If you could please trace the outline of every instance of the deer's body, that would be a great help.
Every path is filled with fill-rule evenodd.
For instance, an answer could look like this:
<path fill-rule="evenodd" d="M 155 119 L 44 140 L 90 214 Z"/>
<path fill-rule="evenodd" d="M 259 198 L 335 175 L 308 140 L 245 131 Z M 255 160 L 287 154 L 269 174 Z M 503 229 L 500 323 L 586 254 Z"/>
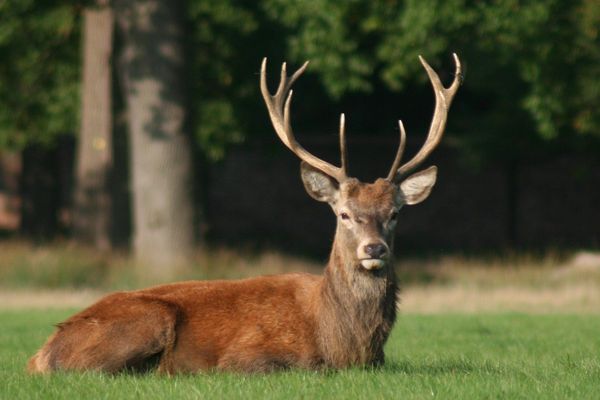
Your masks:
<path fill-rule="evenodd" d="M 370 315 L 364 322 L 377 322 L 375 332 L 371 332 L 371 325 L 355 324 L 359 316 L 341 314 L 337 299 L 331 297 L 326 278 L 307 274 L 286 274 L 237 281 L 185 282 L 161 286 L 138 291 L 112 294 L 62 323 L 47 343 L 30 361 L 29 367 L 32 372 L 48 372 L 54 370 L 81 370 L 88 369 L 115 372 L 126 369 L 142 371 L 155 367 L 166 373 L 193 372 L 212 369 L 256 372 L 293 367 L 308 369 L 377 363 L 383 361 L 383 347 L 395 315 L 395 293 L 391 293 L 387 316 L 377 312 Z M 333 336 L 344 340 L 330 340 Z M 356 351 L 365 347 L 370 351 Z"/>
<path fill-rule="evenodd" d="M 254 372 L 293 367 L 312 369 L 383 363 L 383 347 L 395 320 L 397 285 L 393 269 L 371 271 L 359 268 L 354 252 L 347 251 L 347 238 L 342 229 L 338 229 L 329 263 L 322 276 L 307 274 L 287 274 L 228 281 L 193 281 L 163 285 L 136 291 L 111 294 L 59 325 L 57 331 L 30 361 L 29 368 L 31 372 L 48 372 L 54 370 L 82 370 L 89 369 L 114 372 L 126 369 L 143 370 L 155 368 L 167 373 L 190 372 L 213 369 Z M 390 202 L 392 193 L 386 193 Z"/>
<path fill-rule="evenodd" d="M 306 64 L 289 79 L 283 65 L 281 82 L 275 95 L 271 96 L 266 87 L 266 59 L 262 67 L 261 88 L 275 129 L 282 142 L 302 159 L 301 176 L 307 192 L 316 200 L 328 203 L 338 218 L 335 237 L 329 261 L 323 275 L 288 274 L 233 281 L 198 281 L 169 284 L 136 291 L 111 294 L 59 325 L 57 330 L 29 362 L 29 371 L 39 373 L 61 370 L 96 370 L 114 372 L 130 369 L 143 371 L 155 368 L 166 373 L 193 372 L 212 369 L 251 372 L 290 368 L 340 368 L 356 365 L 377 365 L 384 362 L 384 346 L 395 320 L 398 289 L 392 261 L 394 232 L 399 209 L 405 205 L 417 204 L 426 198 L 435 182 L 437 169 L 433 166 L 400 181 L 401 177 L 421 163 L 439 141 L 445 125 L 447 111 L 459 83 L 460 65 L 456 56 L 457 76 L 449 90 L 443 87 L 434 71 L 422 60 L 434 87 L 437 102 L 433 120 L 425 146 L 407 163 L 400 166 L 405 139 L 404 129 L 400 123 L 401 145 L 388 177 L 371 183 L 363 183 L 346 175 L 346 165 L 343 117 L 340 124 L 342 167 L 338 168 L 310 154 L 295 141 L 289 122 L 290 87 L 304 70 Z"/>

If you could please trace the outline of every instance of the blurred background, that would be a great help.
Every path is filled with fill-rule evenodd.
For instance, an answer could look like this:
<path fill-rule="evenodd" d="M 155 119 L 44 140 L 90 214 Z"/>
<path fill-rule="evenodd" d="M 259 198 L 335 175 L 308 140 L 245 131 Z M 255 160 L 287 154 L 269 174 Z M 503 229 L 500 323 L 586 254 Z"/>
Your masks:
<path fill-rule="evenodd" d="M 336 222 L 328 206 L 316 203 L 306 195 L 299 178 L 299 161 L 275 137 L 258 86 L 260 62 L 266 56 L 272 91 L 284 60 L 291 70 L 310 60 L 306 74 L 296 83 L 292 117 L 297 138 L 310 152 L 338 164 L 338 114 L 346 113 L 351 175 L 368 182 L 388 173 L 398 142 L 397 119 L 402 119 L 407 129 L 409 158 L 424 141 L 434 107 L 433 92 L 417 55 L 423 55 L 447 84 L 453 79 L 452 51 L 462 59 L 466 78 L 454 101 L 444 139 L 429 161 L 439 167 L 439 181 L 427 202 L 402 211 L 396 242 L 399 271 L 409 286 L 457 284 L 465 280 L 491 286 L 528 284 L 552 288 L 574 280 L 583 301 L 597 301 L 600 284 L 600 42 L 600 6 L 596 0 L 401 1 L 177 0 L 54 1 L 6 0 L 0 2 L 0 284 L 5 288 L 40 287 L 130 288 L 149 282 L 189 278 L 234 277 L 295 270 L 319 271 L 327 260 Z"/>

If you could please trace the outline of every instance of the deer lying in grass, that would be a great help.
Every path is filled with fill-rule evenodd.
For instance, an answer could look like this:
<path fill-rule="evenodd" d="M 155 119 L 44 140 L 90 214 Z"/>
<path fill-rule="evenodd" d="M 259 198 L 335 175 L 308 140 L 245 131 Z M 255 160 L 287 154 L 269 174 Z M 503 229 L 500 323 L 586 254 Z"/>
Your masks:
<path fill-rule="evenodd" d="M 340 122 L 341 167 L 336 167 L 307 152 L 295 139 L 290 122 L 291 86 L 307 67 L 307 62 L 289 78 L 286 72 L 286 63 L 282 66 L 280 83 L 274 96 L 268 92 L 266 80 L 266 58 L 262 62 L 260 86 L 274 128 L 281 141 L 301 159 L 301 177 L 308 194 L 318 201 L 327 202 L 337 216 L 337 227 L 329 262 L 322 276 L 297 273 L 232 281 L 196 281 L 168 284 L 141 290 L 111 294 L 60 324 L 57 330 L 30 360 L 28 367 L 31 372 L 44 373 L 57 370 L 142 371 L 153 369 L 167 373 L 190 372 L 215 369 L 251 372 L 293 367 L 310 369 L 325 368 L 341 368 L 356 365 L 381 365 L 384 361 L 384 345 L 396 318 L 397 282 L 391 260 L 395 225 L 399 209 L 404 205 L 418 204 L 428 196 L 436 179 L 436 167 L 431 167 L 401 180 L 409 172 L 418 167 L 439 143 L 445 127 L 448 109 L 461 81 L 461 67 L 458 57 L 454 55 L 456 70 L 454 81 L 449 88 L 444 88 L 434 70 L 421 58 L 422 63 L 432 83 L 436 100 L 434 115 L 425 144 L 411 160 L 401 166 L 406 134 L 400 121 L 400 145 L 389 175 L 372 183 L 363 183 L 347 176 L 344 119 L 343 113 Z"/>

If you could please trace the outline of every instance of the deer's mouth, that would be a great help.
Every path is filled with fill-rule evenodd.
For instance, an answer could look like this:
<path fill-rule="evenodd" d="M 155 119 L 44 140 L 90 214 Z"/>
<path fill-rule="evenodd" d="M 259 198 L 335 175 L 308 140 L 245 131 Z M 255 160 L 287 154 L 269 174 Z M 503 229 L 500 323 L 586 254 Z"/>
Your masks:
<path fill-rule="evenodd" d="M 386 264 L 386 260 L 379 258 L 369 258 L 367 259 L 361 259 L 360 261 L 360 265 L 364 268 L 368 270 L 376 270 L 380 269 Z"/>

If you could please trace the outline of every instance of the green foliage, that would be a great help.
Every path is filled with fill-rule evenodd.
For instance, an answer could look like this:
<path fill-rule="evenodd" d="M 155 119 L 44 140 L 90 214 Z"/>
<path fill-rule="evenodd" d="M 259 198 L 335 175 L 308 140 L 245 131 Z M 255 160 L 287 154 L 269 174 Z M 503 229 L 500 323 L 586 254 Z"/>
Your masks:
<path fill-rule="evenodd" d="M 326 0 L 289 2 L 285 0 L 265 0 L 265 6 L 274 20 L 280 21 L 290 30 L 286 39 L 291 57 L 297 62 L 309 58 L 330 95 L 336 98 L 358 91 L 372 92 L 376 86 L 397 92 L 410 82 L 425 82 L 426 78 L 416 57 L 421 53 L 442 73 L 452 69 L 440 67 L 440 61 L 448 60 L 452 50 L 460 55 L 466 67 L 466 82 L 457 99 L 463 106 L 452 111 L 451 128 L 461 131 L 462 144 L 474 158 L 484 159 L 489 153 L 508 160 L 557 141 L 588 134 L 600 138 L 599 120 L 600 88 L 600 44 L 597 36 L 600 23 L 600 9 L 594 0 L 571 1 L 549 0 L 534 2 L 511 0 L 475 2 L 464 0 L 431 0 L 347 1 Z M 382 95 L 381 89 L 373 95 Z"/>
<path fill-rule="evenodd" d="M 596 315 L 401 315 L 386 347 L 386 365 L 377 369 L 356 368 L 333 372 L 286 371 L 281 373 L 248 375 L 213 373 L 167 376 L 152 374 L 144 375 L 128 374 L 110 375 L 95 373 L 64 373 L 47 376 L 30 376 L 24 370 L 27 360 L 54 329 L 53 325 L 73 314 L 73 310 L 0 311 L 0 361 L 3 367 L 0 373 L 1 396 L 6 399 L 55 398 L 95 399 L 102 398 L 137 399 L 314 399 L 318 398 L 337 399 L 418 399 L 431 398 L 454 399 L 548 399 L 589 399 L 597 397 L 600 372 L 600 344 L 597 333 L 600 328 L 600 318 Z"/>
<path fill-rule="evenodd" d="M 449 132 L 459 132 L 460 144 L 473 159 L 486 159 L 490 154 L 503 159 L 513 159 L 537 149 L 542 152 L 565 143 L 584 143 L 600 138 L 600 44 L 598 38 L 600 10 L 595 0 L 546 0 L 534 2 L 507 0 L 474 2 L 466 0 L 395 0 L 377 1 L 297 0 L 264 0 L 256 3 L 237 0 L 189 0 L 187 4 L 189 75 L 193 137 L 211 160 L 222 157 L 228 145 L 269 129 L 257 87 L 257 72 L 261 57 L 267 55 L 276 63 L 284 59 L 297 64 L 309 58 L 312 65 L 302 88 L 310 99 L 309 119 L 322 122 L 321 110 L 344 103 L 361 92 L 364 127 L 382 128 L 377 122 L 379 98 L 395 98 L 399 109 L 424 109 L 431 101 L 429 92 L 420 90 L 413 96 L 415 84 L 426 85 L 426 77 L 416 58 L 421 53 L 449 80 L 451 51 L 457 51 L 466 66 L 466 78 L 450 120 Z M 79 108 L 80 32 L 79 14 L 84 1 L 6 0 L 0 3 L 0 55 L 4 61 L 0 67 L 0 147 L 21 146 L 34 142 L 51 143 L 58 135 L 77 131 Z M 322 89 L 311 84 L 311 74 L 323 84 L 328 97 L 322 96 Z M 415 117 L 426 120 L 428 112 Z"/>
<path fill-rule="evenodd" d="M 600 52 L 597 28 L 600 23 L 600 12 L 595 2 L 586 0 L 571 2 L 556 0 L 529 3 L 512 0 L 478 6 L 482 21 L 476 27 L 475 34 L 482 39 L 480 45 L 485 52 L 496 52 L 499 65 L 514 64 L 518 73 L 518 78 L 527 86 L 527 92 L 515 103 L 527 111 L 535 122 L 538 132 L 543 138 L 550 139 L 558 137 L 561 132 L 599 135 L 599 130 L 593 126 L 593 121 L 598 121 L 600 114 L 595 106 L 600 100 Z"/>
<path fill-rule="evenodd" d="M 290 54 L 294 60 L 300 62 L 308 58 L 311 62 L 311 69 L 318 71 L 329 93 L 335 97 L 339 97 L 345 93 L 360 90 L 369 90 L 371 86 L 368 78 L 373 72 L 376 63 L 363 48 L 369 39 L 368 21 L 362 21 L 371 2 L 363 1 L 299 1 L 292 4 L 283 0 L 266 0 L 264 6 L 273 21 L 280 22 L 291 29 L 286 38 Z"/>
<path fill-rule="evenodd" d="M 192 97 L 194 112 L 194 132 L 196 140 L 207 156 L 211 159 L 221 158 L 227 145 L 240 142 L 243 138 L 242 128 L 243 123 L 236 111 L 252 91 L 249 80 L 243 75 L 249 73 L 248 68 L 244 72 L 239 66 L 248 67 L 244 49 L 251 46 L 249 40 L 257 29 L 258 24 L 255 12 L 241 1 L 201 0 L 191 0 L 187 2 L 191 34 L 189 39 L 191 69 Z M 257 63 L 259 58 L 255 56 L 253 62 Z"/>
<path fill-rule="evenodd" d="M 0 57 L 3 61 L 0 67 L 0 147 L 13 147 L 20 148 L 31 143 L 50 144 L 57 136 L 73 132 L 77 129 L 79 110 L 79 75 L 80 67 L 79 44 L 80 26 L 77 1 L 58 1 L 5 0 L 0 3 Z"/>
<path fill-rule="evenodd" d="M 196 139 L 205 154 L 209 159 L 216 160 L 220 159 L 224 156 L 225 150 L 227 145 L 241 142 L 244 138 L 240 128 L 240 122 L 235 116 L 232 102 L 222 98 L 218 99 L 197 99 L 198 114 L 198 124 L 196 124 Z"/>

